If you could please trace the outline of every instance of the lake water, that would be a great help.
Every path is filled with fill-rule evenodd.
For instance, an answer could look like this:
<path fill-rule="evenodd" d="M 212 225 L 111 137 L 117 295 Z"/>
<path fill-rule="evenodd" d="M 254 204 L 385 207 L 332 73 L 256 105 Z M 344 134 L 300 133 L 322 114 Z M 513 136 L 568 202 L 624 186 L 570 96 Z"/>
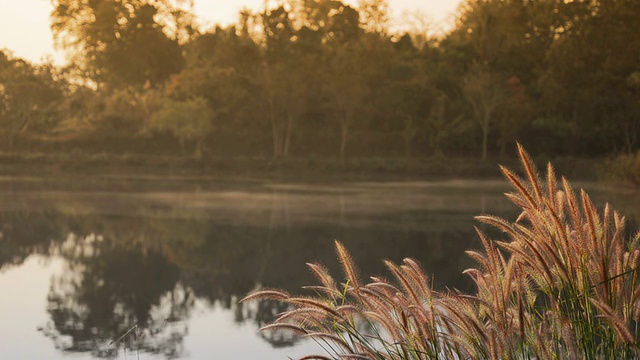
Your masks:
<path fill-rule="evenodd" d="M 257 287 L 279 287 L 295 293 L 301 286 L 314 283 L 304 263 L 320 261 L 338 275 L 339 269 L 333 247 L 334 238 L 343 242 L 352 253 L 363 276 L 387 275 L 381 261 L 414 257 L 433 275 L 435 287 L 472 291 L 470 281 L 460 273 L 473 264 L 463 251 L 477 246 L 473 216 L 488 212 L 514 220 L 518 210 L 501 195 L 509 190 L 504 181 L 475 181 L 294 184 L 238 179 L 223 179 L 88 177 L 68 178 L 0 178 L 0 357 L 10 359 L 175 359 L 288 359 L 319 351 L 315 344 L 285 333 L 260 333 L 256 331 L 284 309 L 278 303 L 263 302 L 240 305 L 236 301 Z M 639 194 L 632 190 L 600 188 L 587 183 L 596 202 L 610 201 L 636 224 Z"/>

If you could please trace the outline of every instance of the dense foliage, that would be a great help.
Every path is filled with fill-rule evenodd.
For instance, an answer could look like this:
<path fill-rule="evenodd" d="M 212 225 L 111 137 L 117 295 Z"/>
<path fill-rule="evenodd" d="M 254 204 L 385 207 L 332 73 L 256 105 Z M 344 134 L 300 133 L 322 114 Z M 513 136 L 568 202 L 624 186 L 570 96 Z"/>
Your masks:
<path fill-rule="evenodd" d="M 5 52 L 0 54 L 0 119 L 3 151 L 61 148 L 80 148 L 86 151 L 135 151 L 180 153 L 182 147 L 217 156 L 307 157 L 471 155 L 485 157 L 502 154 L 518 140 L 535 152 L 556 155 L 589 156 L 636 152 L 640 147 L 640 38 L 640 3 L 634 0 L 543 0 L 465 0 L 457 11 L 455 22 L 445 34 L 428 35 L 425 29 L 402 34 L 389 27 L 386 0 L 360 1 L 357 7 L 333 0 L 288 0 L 256 13 L 243 10 L 236 25 L 199 31 L 189 1 L 116 0 L 96 1 L 54 0 L 51 29 L 58 44 L 66 50 L 72 63 L 64 69 L 32 65 Z M 194 116 L 192 124 L 168 115 L 195 104 L 209 116 Z M 125 146 L 163 141 L 164 146 Z M 207 129 L 192 136 L 193 129 Z"/>

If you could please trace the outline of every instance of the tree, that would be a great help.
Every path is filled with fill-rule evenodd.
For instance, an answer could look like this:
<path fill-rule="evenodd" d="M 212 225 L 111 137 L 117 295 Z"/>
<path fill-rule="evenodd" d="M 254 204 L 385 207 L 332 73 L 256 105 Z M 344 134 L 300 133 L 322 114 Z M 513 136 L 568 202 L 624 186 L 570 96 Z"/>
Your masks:
<path fill-rule="evenodd" d="M 522 127 L 532 116 L 531 102 L 525 87 L 517 76 L 513 76 L 505 81 L 504 88 L 506 99 L 498 114 L 497 124 L 498 136 L 498 144 L 500 155 L 505 156 L 509 145 L 514 145 L 520 132 Z"/>
<path fill-rule="evenodd" d="M 456 27 L 446 39 L 445 55 L 458 63 L 462 77 L 461 92 L 471 109 L 474 118 L 480 127 L 482 139 L 482 158 L 486 160 L 489 134 L 494 129 L 499 131 L 498 143 L 502 151 L 507 143 L 514 140 L 520 135 L 518 131 L 524 127 L 526 120 L 531 119 L 532 108 L 526 109 L 525 101 L 535 89 L 529 84 L 536 84 L 537 80 L 549 41 L 548 25 L 552 15 L 548 10 L 548 2 L 482 0 L 466 0 L 461 6 Z M 510 86 L 506 83 L 508 79 L 517 79 L 517 86 Z"/>
<path fill-rule="evenodd" d="M 120 37 L 114 41 L 112 45 L 105 50 L 106 60 L 106 70 L 110 75 L 110 81 L 117 86 L 128 85 L 143 85 L 149 82 L 152 86 L 162 83 L 168 79 L 170 75 L 178 73 L 184 67 L 184 60 L 181 54 L 182 50 L 177 41 L 169 38 L 163 32 L 162 26 L 154 21 L 154 17 L 158 15 L 158 10 L 152 5 L 146 4 L 135 10 L 132 17 L 122 29 Z"/>
<path fill-rule="evenodd" d="M 51 17 L 52 21 L 51 27 L 57 46 L 69 51 L 75 65 L 82 69 L 83 76 L 99 85 L 106 83 L 114 87 L 125 85 L 141 85 L 147 82 L 155 84 L 165 81 L 170 75 L 178 72 L 183 66 L 181 49 L 178 43 L 182 28 L 189 26 L 184 24 L 185 12 L 180 11 L 180 6 L 189 6 L 190 1 L 180 0 L 173 6 L 174 2 L 167 0 L 152 1 L 148 0 L 92 0 L 88 1 L 76 0 L 51 0 L 54 7 Z M 167 33 L 173 33 L 172 39 Z"/>
<path fill-rule="evenodd" d="M 428 141 L 432 151 L 435 156 L 443 156 L 443 149 L 442 149 L 446 139 L 451 136 L 459 127 L 463 117 L 459 114 L 454 117 L 450 113 L 451 101 L 444 92 L 438 92 L 432 104 L 428 115 L 425 120 L 425 125 L 428 133 L 427 135 Z"/>
<path fill-rule="evenodd" d="M 481 159 L 486 161 L 488 152 L 488 137 L 497 109 L 506 102 L 506 96 L 502 76 L 488 71 L 478 66 L 465 80 L 464 88 L 464 94 L 473 111 L 473 116 L 480 127 L 482 135 L 481 154 Z"/>
<path fill-rule="evenodd" d="M 400 39 L 393 43 L 394 55 L 391 62 L 384 66 L 389 70 L 386 76 L 389 80 L 387 91 L 383 97 L 386 101 L 384 106 L 393 112 L 387 116 L 399 119 L 392 123 L 387 126 L 400 133 L 404 143 L 405 156 L 409 157 L 412 153 L 412 148 L 416 139 L 421 139 L 428 147 L 429 153 L 438 156 L 443 156 L 443 148 L 454 134 L 459 131 L 462 118 L 459 108 L 464 108 L 454 102 L 458 101 L 457 90 L 454 85 L 457 80 L 457 76 L 443 60 L 440 48 L 432 44 L 423 44 L 420 50 L 414 44 L 410 34 L 404 34 Z"/>
<path fill-rule="evenodd" d="M 268 106 L 268 117 L 270 121 L 273 144 L 273 158 L 287 157 L 289 153 L 294 126 L 301 105 L 296 88 L 299 83 L 294 80 L 295 73 L 288 65 L 295 60 L 292 53 L 292 46 L 296 31 L 291 21 L 290 13 L 282 6 L 278 8 L 264 13 L 263 17 L 265 53 L 262 68 L 262 81 Z"/>
<path fill-rule="evenodd" d="M 172 77 L 166 87 L 166 95 L 173 99 L 182 100 L 197 97 L 204 98 L 211 109 L 215 109 L 216 117 L 215 145 L 224 150 L 227 155 L 240 153 L 247 154 L 258 149 L 264 152 L 269 140 L 268 124 L 264 121 L 267 107 L 260 77 L 263 61 L 260 47 L 243 28 L 230 27 L 226 29 L 218 27 L 199 35 L 184 45 L 186 66 L 180 73 Z"/>
<path fill-rule="evenodd" d="M 55 111 L 56 105 L 63 100 L 65 83 L 58 78 L 53 67 L 48 65 L 35 66 L 21 59 L 13 59 L 0 51 L 0 122 L 6 143 L 11 151 L 14 146 L 17 137 L 32 134 L 42 135 L 51 131 L 59 121 L 59 114 Z"/>
<path fill-rule="evenodd" d="M 298 24 L 294 24 L 299 28 L 306 27 L 313 31 L 322 32 L 328 27 L 330 19 L 332 13 L 338 10 L 344 4 L 338 0 L 293 0 L 288 3 L 292 7 L 295 19 Z"/>
<path fill-rule="evenodd" d="M 386 34 L 388 30 L 389 16 L 389 7 L 388 0 L 358 0 L 358 6 L 363 28 L 368 32 L 382 34 Z"/>
<path fill-rule="evenodd" d="M 350 6 L 342 5 L 340 10 L 331 16 L 326 35 L 327 76 L 326 80 L 332 115 L 337 121 L 340 130 L 339 157 L 344 160 L 346 156 L 346 150 L 356 119 L 362 118 L 364 114 L 359 112 L 364 110 L 369 94 L 369 90 L 367 82 L 367 68 L 371 65 L 373 57 L 369 57 L 368 53 L 375 44 L 364 37 L 359 26 L 359 13 Z"/>
<path fill-rule="evenodd" d="M 638 122 L 638 92 L 632 80 L 634 74 L 640 68 L 637 60 L 640 55 L 640 43 L 636 35 L 640 29 L 637 19 L 640 14 L 640 3 L 632 1 L 618 1 L 600 0 L 568 3 L 554 1 L 552 5 L 555 16 L 551 24 L 553 39 L 546 55 L 545 67 L 539 81 L 551 91 L 544 92 L 543 103 L 554 111 L 547 116 L 559 119 L 559 123 L 569 128 L 569 151 L 575 153 L 587 153 L 612 151 L 620 146 L 620 139 L 637 132 L 637 127 L 627 125 Z"/>
<path fill-rule="evenodd" d="M 382 130 L 400 132 L 404 146 L 404 153 L 406 157 L 412 157 L 412 145 L 420 130 L 420 121 L 423 115 L 424 104 L 429 91 L 428 86 L 418 66 L 418 51 L 413 44 L 411 38 L 408 34 L 404 34 L 399 40 L 393 43 L 393 51 L 389 63 L 386 67 L 384 93 L 379 96 L 383 101 L 379 109 L 375 109 L 384 113 L 384 119 L 381 123 L 372 125 Z"/>

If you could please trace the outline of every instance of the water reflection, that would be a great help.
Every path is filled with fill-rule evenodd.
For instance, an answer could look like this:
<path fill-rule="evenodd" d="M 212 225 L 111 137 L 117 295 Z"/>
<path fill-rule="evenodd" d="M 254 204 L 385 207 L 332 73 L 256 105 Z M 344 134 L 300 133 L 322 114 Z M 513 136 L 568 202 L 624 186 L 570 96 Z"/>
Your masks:
<path fill-rule="evenodd" d="M 192 305 L 188 292 L 178 286 L 179 270 L 175 264 L 170 263 L 162 253 L 127 242 L 126 238 L 112 240 L 93 234 L 81 237 L 70 234 L 65 241 L 53 246 L 53 252 L 67 259 L 64 271 L 53 276 L 48 296 L 48 309 L 54 329 L 50 333 L 57 339 L 69 339 L 67 343 L 57 343 L 65 352 L 92 352 L 97 356 L 111 357 L 117 345 L 130 349 L 150 351 L 175 356 L 181 355 L 182 333 L 174 330 L 167 337 L 168 326 L 171 322 L 183 320 L 187 316 Z M 109 344 L 134 327 L 136 331 L 118 342 L 114 348 Z"/>
<path fill-rule="evenodd" d="M 472 216 L 484 210 L 514 218 L 514 209 L 500 195 L 504 189 L 490 183 L 483 186 L 404 184 L 362 184 L 347 186 L 306 187 L 286 185 L 173 192 L 162 189 L 151 191 L 82 192 L 63 190 L 49 191 L 15 191 L 2 195 L 14 201 L 0 210 L 0 272 L 19 265 L 33 253 L 65 260 L 62 270 L 53 273 L 46 301 L 49 320 L 41 326 L 42 333 L 64 352 L 90 354 L 96 358 L 117 358 L 122 351 L 155 354 L 164 358 L 179 358 L 190 354 L 184 342 L 198 302 L 227 309 L 237 324 L 254 324 L 255 329 L 271 321 L 276 314 L 285 310 L 280 303 L 269 301 L 239 305 L 237 300 L 258 286 L 279 287 L 293 292 L 314 280 L 305 269 L 305 262 L 316 261 L 324 263 L 335 273 L 339 272 L 333 249 L 333 239 L 341 239 L 353 253 L 363 275 L 386 274 L 381 259 L 398 261 L 407 256 L 417 258 L 434 277 L 436 288 L 453 287 L 470 292 L 470 283 L 460 272 L 472 263 L 463 251 L 475 245 Z M 275 349 L 295 345 L 300 340 L 289 333 L 256 333 Z"/>

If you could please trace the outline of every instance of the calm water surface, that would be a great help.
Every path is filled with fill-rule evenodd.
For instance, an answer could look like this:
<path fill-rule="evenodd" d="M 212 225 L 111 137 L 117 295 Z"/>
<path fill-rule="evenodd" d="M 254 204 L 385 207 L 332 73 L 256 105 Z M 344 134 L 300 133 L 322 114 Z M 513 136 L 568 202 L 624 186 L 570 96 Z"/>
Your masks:
<path fill-rule="evenodd" d="M 382 259 L 398 261 L 409 256 L 418 259 L 433 276 L 436 288 L 454 287 L 471 292 L 470 283 L 460 272 L 472 264 L 463 251 L 477 245 L 473 216 L 485 212 L 513 219 L 518 212 L 501 194 L 509 190 L 503 181 L 467 181 L 427 182 L 298 184 L 226 179 L 89 178 L 43 179 L 44 178 L 0 178 L 0 357 L 10 359 L 268 359 L 295 358 L 318 350 L 314 344 L 285 333 L 257 333 L 257 329 L 284 309 L 279 304 L 265 301 L 239 305 L 237 300 L 256 287 L 277 287 L 296 292 L 300 286 L 314 282 L 303 264 L 318 260 L 339 273 L 332 240 L 341 239 L 352 252 L 364 276 L 386 274 Z M 631 218 L 632 227 L 636 223 L 639 194 L 631 190 L 601 188 L 593 184 L 586 184 L 597 203 L 608 201 Z"/>

